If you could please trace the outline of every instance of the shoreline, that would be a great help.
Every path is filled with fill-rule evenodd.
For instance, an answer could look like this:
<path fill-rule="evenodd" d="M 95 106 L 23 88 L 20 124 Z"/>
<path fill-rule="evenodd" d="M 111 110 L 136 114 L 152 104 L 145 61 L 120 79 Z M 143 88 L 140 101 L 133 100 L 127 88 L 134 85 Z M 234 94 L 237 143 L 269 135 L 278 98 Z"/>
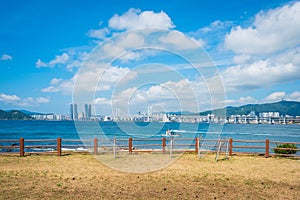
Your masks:
<path fill-rule="evenodd" d="M 227 124 L 244 125 L 300 125 L 300 122 L 299 117 L 294 117 L 296 118 L 292 120 L 299 120 L 296 122 L 281 123 L 273 122 L 271 123 L 267 122 L 263 122 L 255 123 L 251 122 L 247 123 L 239 122 L 240 123 L 230 122 L 212 122 L 192 121 L 171 121 L 167 122 L 159 121 L 142 121 L 144 120 L 139 121 L 127 120 L 129 121 L 123 120 L 122 120 L 102 121 L 100 120 L 62 120 L 42 119 L 43 120 L 35 119 L 0 119 L 0 121 L 30 121 L 49 122 L 75 122 L 73 123 L 87 122 L 106 123 L 152 123 L 187 123 L 196 124 L 194 123 L 203 124 L 216 124 L 223 125 Z"/>

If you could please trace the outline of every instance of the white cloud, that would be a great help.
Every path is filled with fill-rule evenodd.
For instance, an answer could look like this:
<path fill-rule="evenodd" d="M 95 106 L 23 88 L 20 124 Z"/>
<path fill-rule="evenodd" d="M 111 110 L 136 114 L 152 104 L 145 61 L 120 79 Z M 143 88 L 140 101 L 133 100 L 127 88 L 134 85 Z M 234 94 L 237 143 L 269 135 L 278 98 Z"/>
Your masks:
<path fill-rule="evenodd" d="M 86 51 L 82 51 L 84 52 L 73 53 L 71 58 L 71 55 L 66 65 L 66 69 L 72 72 L 75 68 L 79 68 L 87 57 L 89 56 L 89 52 L 88 54 Z"/>
<path fill-rule="evenodd" d="M 96 63 L 85 63 L 86 70 L 82 70 L 77 73 L 70 79 L 66 80 L 54 78 L 50 81 L 50 86 L 46 87 L 41 90 L 43 92 L 47 92 L 52 93 L 57 92 L 61 92 L 64 94 L 72 94 L 74 88 L 75 86 L 76 92 L 86 92 L 105 91 L 110 90 L 116 83 L 122 79 L 122 82 L 124 82 L 135 78 L 136 74 L 135 72 L 131 72 L 129 68 L 113 66 L 108 67 L 108 64 L 104 63 L 94 64 Z"/>
<path fill-rule="evenodd" d="M 108 99 L 104 98 L 95 98 L 92 102 L 94 106 L 95 110 L 95 114 L 105 115 L 104 114 L 110 115 L 112 112 L 112 108 L 111 104 L 112 106 L 112 101 Z"/>
<path fill-rule="evenodd" d="M 131 48 L 137 48 L 143 46 L 145 44 L 145 40 L 147 36 L 147 34 L 143 35 L 143 34 L 142 30 L 141 32 L 129 32 L 121 34 L 117 39 L 115 43 L 118 47 L 125 49 Z"/>
<path fill-rule="evenodd" d="M 53 78 L 50 82 L 50 86 L 49 86 L 45 88 L 41 89 L 41 91 L 47 93 L 51 93 L 62 92 L 64 94 L 72 94 L 74 86 L 75 78 L 76 80 L 76 75 L 71 78 L 72 79 L 66 80 L 61 79 L 58 81 L 56 81 L 54 77 L 55 82 L 54 80 L 53 82 Z"/>
<path fill-rule="evenodd" d="M 55 86 L 54 87 L 53 91 L 56 90 L 56 92 L 62 92 L 64 94 L 72 94 L 74 87 L 75 80 L 76 75 L 74 76 L 72 76 L 74 77 L 68 80 L 62 81 L 59 85 Z"/>
<path fill-rule="evenodd" d="M 200 47 L 198 46 L 201 46 L 205 43 L 201 40 L 197 40 L 193 38 L 188 38 L 182 33 L 178 31 L 169 31 L 168 34 L 164 35 L 159 38 L 159 41 L 163 44 L 161 45 L 166 45 L 170 46 L 171 49 L 183 50 L 190 49 L 195 49 Z"/>
<path fill-rule="evenodd" d="M 40 91 L 44 92 L 47 92 L 52 93 L 60 91 L 59 90 L 56 86 L 50 85 L 49 87 L 45 88 L 44 88 Z"/>
<path fill-rule="evenodd" d="M 12 60 L 12 56 L 11 56 L 7 54 L 2 54 L 1 58 L 0 59 L 1 60 Z"/>
<path fill-rule="evenodd" d="M 67 63 L 69 59 L 69 55 L 67 53 L 63 53 L 63 54 L 55 56 L 55 59 L 54 59 L 47 63 L 42 61 L 41 59 L 38 59 L 35 64 L 37 68 L 46 67 L 54 67 L 56 65 L 61 64 L 65 64 Z"/>
<path fill-rule="evenodd" d="M 66 53 L 61 54 L 63 55 L 59 55 L 55 56 L 55 59 L 51 60 L 49 63 L 50 66 L 54 66 L 58 64 L 66 64 L 69 59 L 69 55 Z"/>
<path fill-rule="evenodd" d="M 137 52 L 130 52 L 128 53 L 127 53 L 118 58 L 122 63 L 129 63 L 131 61 L 137 61 L 142 59 L 143 57 L 144 59 L 145 54 L 144 54 Z"/>
<path fill-rule="evenodd" d="M 102 46 L 103 52 L 103 54 L 98 55 L 104 58 L 116 58 L 120 56 L 126 52 L 125 49 L 122 48 L 117 45 L 116 45 L 112 43 L 107 43 Z"/>
<path fill-rule="evenodd" d="M 275 101 L 282 100 L 286 95 L 286 93 L 284 92 L 275 92 L 271 94 L 266 97 L 265 100 L 268 101 L 274 102 Z"/>
<path fill-rule="evenodd" d="M 254 60 L 258 58 L 245 55 L 242 55 L 239 61 L 243 64 L 241 64 L 229 67 L 221 71 L 221 73 L 227 92 L 233 92 L 249 90 L 253 89 L 262 88 L 266 86 L 271 86 L 275 84 L 281 84 L 293 81 L 299 80 L 300 78 L 299 69 L 300 71 L 300 48 L 284 51 L 283 53 L 268 57 L 268 59 L 260 60 Z"/>
<path fill-rule="evenodd" d="M 225 69 L 221 71 L 227 92 L 242 92 L 266 87 L 270 87 L 276 84 L 284 84 L 290 82 L 299 80 L 300 78 L 299 72 L 300 68 L 300 36 L 300 29 L 297 27 L 300 27 L 300 2 L 296 2 L 266 12 L 262 11 L 256 15 L 253 26 L 245 28 L 239 26 L 231 30 L 231 32 L 225 36 L 225 46 L 236 53 L 233 57 L 233 61 L 236 65 Z M 275 93 L 271 96 L 268 97 L 269 101 L 276 99 L 280 99 L 281 97 L 273 95 L 278 95 L 284 96 L 284 93 Z"/>
<path fill-rule="evenodd" d="M 21 100 L 20 97 L 19 97 L 15 95 L 9 95 L 1 93 L 0 96 L 0 101 L 7 102 L 13 102 Z"/>
<path fill-rule="evenodd" d="M 108 68 L 103 75 L 103 76 L 101 80 L 101 81 L 109 83 L 114 83 L 121 79 L 123 77 L 130 72 L 130 69 L 128 68 L 122 68 L 114 66 L 113 66 L 109 68 Z M 133 78 L 135 77 L 130 77 Z"/>
<path fill-rule="evenodd" d="M 130 61 L 138 61 L 147 59 L 149 56 L 154 57 L 154 56 L 163 54 L 163 49 L 167 49 L 171 51 L 177 51 L 182 53 L 182 56 L 193 55 L 196 57 L 194 52 L 191 52 L 203 45 L 203 41 L 192 38 L 188 38 L 182 33 L 177 31 L 171 30 L 167 31 L 159 29 L 160 30 L 154 29 L 148 30 L 137 30 L 133 31 L 125 32 L 110 40 L 105 42 L 101 46 L 92 53 L 94 54 L 98 54 L 96 59 L 108 59 L 112 60 L 117 59 L 122 62 L 126 63 Z M 158 49 L 162 49 L 162 51 L 157 50 L 155 51 L 150 48 Z M 185 51 L 190 50 L 192 51 Z"/>
<path fill-rule="evenodd" d="M 289 95 L 288 98 L 289 99 L 295 101 L 299 101 L 300 103 L 300 91 L 295 91 Z"/>
<path fill-rule="evenodd" d="M 79 72 L 76 78 L 74 76 L 71 80 L 76 80 L 75 93 L 80 91 L 87 92 L 91 92 L 102 91 L 96 94 L 100 94 L 98 104 L 103 103 L 102 99 L 111 98 L 112 104 L 122 108 L 123 114 L 129 106 L 133 105 L 134 109 L 141 109 L 153 104 L 158 105 L 166 110 L 190 110 L 199 111 L 197 99 L 201 99 L 201 106 L 210 104 L 218 98 L 211 98 L 206 85 L 202 82 L 193 82 L 176 73 L 179 78 L 174 78 L 174 73 L 172 77 L 175 81 L 165 81 L 170 79 L 170 77 L 165 77 L 163 80 L 156 82 L 156 77 L 149 81 L 154 81 L 157 85 L 147 89 L 133 87 L 141 84 L 144 80 L 138 79 L 143 76 L 139 73 L 134 73 L 135 70 L 124 67 L 117 67 L 111 66 L 104 72 L 108 65 L 105 61 L 115 57 L 120 61 L 129 61 L 141 59 L 140 55 L 145 56 L 145 52 L 143 47 L 163 49 L 169 47 L 182 50 L 195 48 L 199 48 L 198 44 L 185 37 L 182 33 L 170 30 L 169 31 L 163 30 L 156 31 L 144 29 L 140 30 L 126 32 L 104 43 L 93 51 L 93 52 L 85 62 Z M 158 54 L 155 51 L 146 49 L 146 56 L 151 55 L 150 59 Z M 163 76 L 163 74 L 158 74 L 151 73 L 149 76 Z M 101 83 L 95 88 L 98 78 Z M 223 87 L 217 84 L 217 89 L 221 90 Z M 114 93 L 114 97 L 108 97 L 112 92 Z M 193 60 L 197 55 L 193 54 L 194 57 L 190 56 Z M 188 54 L 191 51 L 184 51 Z M 161 56 L 165 56 L 164 51 Z M 54 87 L 58 89 L 60 85 Z M 70 79 L 68 82 L 73 83 Z M 66 83 L 66 80 L 61 83 Z M 164 80 L 165 83 L 161 84 Z"/>
<path fill-rule="evenodd" d="M 149 87 L 131 87 L 121 91 L 117 93 L 112 96 L 112 103 L 113 109 L 118 108 L 121 113 L 125 114 L 129 114 L 146 109 L 148 105 L 159 107 L 161 111 L 172 111 L 176 110 L 178 111 L 182 110 L 187 111 L 187 110 L 196 112 L 205 109 L 208 105 L 213 107 L 214 102 L 211 102 L 211 97 L 208 90 L 203 82 L 195 81 L 191 81 L 187 79 L 182 79 L 178 81 L 169 81 L 159 84 L 153 85 Z"/>
<path fill-rule="evenodd" d="M 169 29 L 174 27 L 173 23 L 170 18 L 165 12 L 161 11 L 160 13 L 156 13 L 152 11 L 143 11 L 143 12 L 139 9 L 134 9 L 132 8 L 122 15 L 115 14 L 109 21 L 109 26 L 111 29 L 122 30 L 126 30 L 140 28 L 148 27 L 155 28 L 164 28 Z"/>
<path fill-rule="evenodd" d="M 265 54 L 272 53 L 298 46 L 300 43 L 300 19 L 300 2 L 297 2 L 265 12 L 262 11 L 256 15 L 254 21 L 253 26 L 245 28 L 238 26 L 232 29 L 230 33 L 226 35 L 225 42 L 225 47 L 237 53 L 255 54 Z"/>
<path fill-rule="evenodd" d="M 35 100 L 39 103 L 48 103 L 50 101 L 49 98 L 39 97 Z"/>
<path fill-rule="evenodd" d="M 94 104 L 99 105 L 111 105 L 111 100 L 109 100 L 105 98 L 95 98 L 93 101 Z"/>
<path fill-rule="evenodd" d="M 72 72 L 74 68 L 79 68 L 84 60 L 86 59 L 89 54 L 87 52 L 83 51 L 76 52 L 75 50 L 68 50 L 68 51 L 63 53 L 60 55 L 56 55 L 54 59 L 49 61 L 50 62 L 44 62 L 40 59 L 37 60 L 35 64 L 37 68 L 45 67 L 49 67 L 51 68 L 55 66 L 60 65 L 65 66 L 67 70 Z"/>
<path fill-rule="evenodd" d="M 62 78 L 53 78 L 50 82 L 51 85 L 56 85 L 62 81 Z"/>
<path fill-rule="evenodd" d="M 274 92 L 265 97 L 261 99 L 257 99 L 253 97 L 249 96 L 243 97 L 238 98 L 240 99 L 227 99 L 226 102 L 227 106 L 238 106 L 250 104 L 257 104 L 270 103 L 277 102 L 282 100 L 293 101 L 300 101 L 300 91 L 295 91 L 291 93 L 287 93 L 282 91 L 276 91 L 278 92 Z"/>
<path fill-rule="evenodd" d="M 189 36 L 199 42 L 200 45 L 206 48 L 206 50 L 212 50 L 214 51 L 220 48 L 218 45 L 223 42 L 224 38 L 226 34 L 234 24 L 230 21 L 224 21 L 216 20 L 209 25 L 205 27 L 198 29 L 198 30 L 186 33 Z M 218 54 L 220 53 L 219 51 Z"/>
<path fill-rule="evenodd" d="M 50 101 L 49 98 L 39 97 L 35 99 L 31 97 L 28 97 L 23 99 L 16 95 L 12 95 L 1 93 L 0 96 L 0 102 L 4 102 L 3 103 L 15 106 L 21 106 L 30 107 L 39 105 L 41 103 L 48 103 Z"/>
<path fill-rule="evenodd" d="M 299 69 L 300 67 L 300 46 L 299 48 L 291 49 L 293 50 L 288 50 L 281 54 L 276 55 L 275 59 L 277 63 L 281 64 L 290 63 L 296 66 L 298 66 Z"/>
<path fill-rule="evenodd" d="M 203 47 L 207 44 L 206 43 L 203 39 L 199 38 L 198 39 L 196 38 L 190 37 L 189 39 L 199 46 Z"/>
<path fill-rule="evenodd" d="M 229 21 L 223 21 L 217 20 L 213 22 L 210 25 L 205 27 L 198 30 L 198 32 L 208 33 L 215 32 L 226 29 L 233 26 L 233 22 Z"/>
<path fill-rule="evenodd" d="M 102 44 L 100 48 L 96 49 L 97 53 L 98 54 L 96 59 L 109 59 L 111 60 L 115 59 L 119 59 L 122 61 L 127 62 L 130 60 L 134 60 L 138 59 L 142 56 L 135 52 L 131 52 L 131 50 L 137 48 L 142 47 L 145 43 L 144 39 L 147 38 L 140 32 L 128 32 L 121 34 L 109 41 L 108 41 L 104 44 Z M 95 52 L 92 54 L 96 54 Z"/>
<path fill-rule="evenodd" d="M 222 77 L 224 81 L 225 87 L 227 92 L 239 91 L 243 91 L 248 90 L 255 89 L 278 83 L 283 83 L 291 81 L 300 79 L 299 68 L 291 63 L 287 63 L 281 64 L 282 63 L 273 62 L 268 59 L 266 60 L 261 60 L 250 64 L 233 66 L 228 68 L 221 72 Z"/>
<path fill-rule="evenodd" d="M 94 91 L 106 91 L 112 89 L 112 87 L 116 86 L 116 83 L 119 81 L 126 82 L 135 78 L 137 74 L 133 72 L 128 68 L 117 67 L 115 66 L 111 66 L 103 72 L 100 68 L 98 73 L 90 74 L 92 73 L 88 72 L 83 74 L 80 74 L 80 83 L 84 82 L 84 86 L 86 84 L 85 90 Z M 94 80 L 98 80 L 99 78 L 99 81 L 98 86 L 93 85 L 94 81 Z M 102 74 L 101 78 L 98 74 Z"/>
<path fill-rule="evenodd" d="M 250 55 L 246 54 L 239 54 L 241 55 L 237 55 L 233 57 L 233 62 L 236 64 L 245 64 L 250 62 L 253 61 L 252 57 Z"/>
<path fill-rule="evenodd" d="M 110 31 L 106 26 L 105 28 L 94 30 L 96 29 L 91 29 L 88 33 L 87 35 L 90 37 L 100 39 L 105 39 L 108 33 L 109 35 Z"/>
<path fill-rule="evenodd" d="M 227 106 L 239 106 L 249 104 L 254 104 L 259 102 L 253 97 L 249 96 L 246 97 L 240 97 L 240 98 L 236 100 L 230 99 L 228 99 L 225 101 Z"/>
<path fill-rule="evenodd" d="M 264 100 L 264 102 L 274 102 L 283 100 L 294 101 L 300 101 L 300 93 L 299 91 L 295 91 L 289 94 L 285 93 L 287 92 L 280 91 L 279 92 L 275 92 L 267 96 Z"/>
<path fill-rule="evenodd" d="M 43 67 L 47 67 L 48 65 L 48 64 L 42 61 L 40 60 L 42 59 L 38 59 L 35 64 L 37 68 Z"/>

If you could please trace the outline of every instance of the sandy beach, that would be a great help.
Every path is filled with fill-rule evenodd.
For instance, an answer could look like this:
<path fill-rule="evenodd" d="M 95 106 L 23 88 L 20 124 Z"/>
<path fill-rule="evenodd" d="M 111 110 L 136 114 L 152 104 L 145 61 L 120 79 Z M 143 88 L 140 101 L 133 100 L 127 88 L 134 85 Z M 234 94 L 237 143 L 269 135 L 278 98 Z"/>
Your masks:
<path fill-rule="evenodd" d="M 213 154 L 200 159 L 194 154 L 186 154 L 167 167 L 150 173 L 128 173 L 117 171 L 103 165 L 91 155 L 75 154 L 58 157 L 42 155 L 21 157 L 13 156 L 0 156 L 0 199 L 297 199 L 300 195 L 300 161 L 286 158 L 267 158 L 256 156 L 235 156 L 231 157 L 227 160 L 222 160 L 215 162 Z"/>

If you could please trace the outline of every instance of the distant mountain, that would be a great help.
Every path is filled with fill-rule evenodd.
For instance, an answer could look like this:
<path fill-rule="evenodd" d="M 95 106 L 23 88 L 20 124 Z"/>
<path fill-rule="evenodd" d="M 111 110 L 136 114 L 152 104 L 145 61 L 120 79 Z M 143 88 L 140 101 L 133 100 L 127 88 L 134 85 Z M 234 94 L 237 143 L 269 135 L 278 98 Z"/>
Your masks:
<path fill-rule="evenodd" d="M 29 120 L 33 119 L 33 118 L 26 114 L 20 111 L 16 110 L 12 110 L 8 111 L 0 110 L 0 120 Z"/>
<path fill-rule="evenodd" d="M 26 110 L 19 110 L 23 113 L 29 115 L 43 115 L 43 113 L 33 112 Z"/>
<path fill-rule="evenodd" d="M 212 113 L 218 116 L 222 116 L 225 110 L 226 112 L 226 116 L 237 115 L 248 115 L 251 111 L 255 111 L 257 113 L 256 114 L 264 112 L 279 112 L 281 116 L 282 115 L 299 116 L 300 116 L 300 102 L 290 101 L 282 101 L 273 103 L 257 104 L 252 104 L 244 105 L 239 107 L 235 107 L 229 106 L 225 108 L 206 111 L 199 114 L 205 116 Z"/>

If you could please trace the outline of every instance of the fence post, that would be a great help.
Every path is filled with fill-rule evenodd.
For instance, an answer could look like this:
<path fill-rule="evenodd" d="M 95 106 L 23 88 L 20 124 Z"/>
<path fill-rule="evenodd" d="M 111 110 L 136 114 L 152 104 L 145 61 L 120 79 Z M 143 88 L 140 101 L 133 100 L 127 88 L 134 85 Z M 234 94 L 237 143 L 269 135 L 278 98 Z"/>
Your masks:
<path fill-rule="evenodd" d="M 24 138 L 20 138 L 19 140 L 20 152 L 20 157 L 23 157 L 24 155 Z"/>
<path fill-rule="evenodd" d="M 200 154 L 201 152 L 200 148 L 201 144 L 200 145 L 201 141 L 201 138 L 203 137 L 199 136 L 198 137 L 198 144 L 197 142 L 198 148 L 198 158 L 200 158 Z"/>
<path fill-rule="evenodd" d="M 132 152 L 132 138 L 129 138 L 128 143 L 129 154 L 133 153 Z"/>
<path fill-rule="evenodd" d="M 173 150 L 173 138 L 171 135 L 170 140 L 170 158 L 172 158 Z"/>
<path fill-rule="evenodd" d="M 94 138 L 94 155 L 97 155 L 98 153 L 98 138 Z"/>
<path fill-rule="evenodd" d="M 57 155 L 60 156 L 61 156 L 61 145 L 62 139 L 61 138 L 57 138 Z"/>
<path fill-rule="evenodd" d="M 233 140 L 231 137 L 229 140 L 229 156 L 232 156 L 233 144 Z"/>
<path fill-rule="evenodd" d="M 114 159 L 116 159 L 116 149 L 117 151 L 116 147 L 117 149 L 116 141 L 116 137 L 114 137 L 113 149 L 114 151 Z"/>
<path fill-rule="evenodd" d="M 266 139 L 265 144 L 265 156 L 266 158 L 269 157 L 269 139 Z"/>
<path fill-rule="evenodd" d="M 199 139 L 197 136 L 195 139 L 195 151 L 198 155 L 199 147 L 199 145 L 198 147 L 199 143 Z"/>
<path fill-rule="evenodd" d="M 164 155 L 166 148 L 166 138 L 162 138 L 162 152 Z"/>

